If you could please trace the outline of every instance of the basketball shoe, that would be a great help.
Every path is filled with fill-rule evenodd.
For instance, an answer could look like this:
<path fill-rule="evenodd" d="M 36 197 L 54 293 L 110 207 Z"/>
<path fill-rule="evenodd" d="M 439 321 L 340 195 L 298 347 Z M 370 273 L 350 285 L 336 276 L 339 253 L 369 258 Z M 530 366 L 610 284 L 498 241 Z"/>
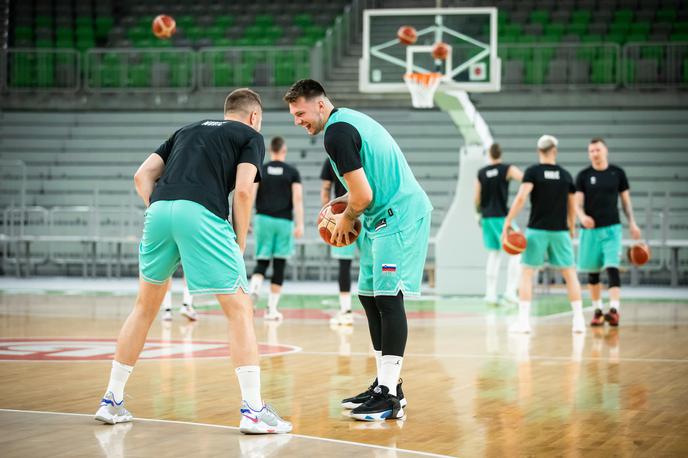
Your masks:
<path fill-rule="evenodd" d="M 184 316 L 189 320 L 192 321 L 196 321 L 198 318 L 197 312 L 195 310 L 192 305 L 188 304 L 182 304 L 182 306 L 180 309 L 180 314 Z"/>
<path fill-rule="evenodd" d="M 267 311 L 263 318 L 264 320 L 273 321 L 280 321 L 284 318 L 283 317 L 282 313 L 276 311 L 273 313 L 269 313 L 271 312 Z"/>
<path fill-rule="evenodd" d="M 119 423 L 130 422 L 133 418 L 132 414 L 124 407 L 124 399 L 118 403 L 115 399 L 112 392 L 108 391 L 102 399 L 98 410 L 95 415 L 95 420 L 113 425 Z"/>
<path fill-rule="evenodd" d="M 165 321 L 172 321 L 173 317 L 171 309 L 167 308 L 165 308 L 162 315 L 162 320 Z"/>
<path fill-rule="evenodd" d="M 572 321 L 572 332 L 575 333 L 585 333 L 586 331 L 586 327 L 583 315 L 582 314 L 574 314 Z"/>
<path fill-rule="evenodd" d="M 380 421 L 388 419 L 396 419 L 404 417 L 404 411 L 399 400 L 396 396 L 389 394 L 389 390 L 386 386 L 378 385 L 373 391 L 372 396 L 363 404 L 351 411 L 351 417 L 358 420 L 369 421 Z"/>
<path fill-rule="evenodd" d="M 521 334 L 529 334 L 532 332 L 529 320 L 528 319 L 522 320 L 524 319 L 518 319 L 509 326 L 508 333 Z"/>
<path fill-rule="evenodd" d="M 604 315 L 604 318 L 610 326 L 616 327 L 619 326 L 620 316 L 616 308 L 612 307 L 607 314 Z"/>
<path fill-rule="evenodd" d="M 345 312 L 339 312 L 329 320 L 331 325 L 345 326 L 349 326 L 353 325 L 353 314 L 351 310 Z"/>
<path fill-rule="evenodd" d="M 377 377 L 372 385 L 365 391 L 353 397 L 343 399 L 341 402 L 342 407 L 346 409 L 354 409 L 365 403 L 369 398 L 373 396 L 375 389 L 378 385 Z M 403 379 L 399 379 L 396 389 L 397 389 L 397 397 L 402 407 L 407 407 L 407 401 L 404 396 L 402 388 Z"/>
<path fill-rule="evenodd" d="M 253 410 L 247 402 L 243 400 L 240 412 L 242 416 L 239 428 L 240 432 L 247 434 L 272 434 L 289 433 L 292 429 L 292 424 L 282 419 L 270 404 L 264 404 L 260 410 Z"/>
<path fill-rule="evenodd" d="M 595 327 L 599 327 L 604 325 L 605 321 L 605 317 L 601 309 L 597 308 L 594 312 L 594 316 L 590 323 L 590 326 Z"/>

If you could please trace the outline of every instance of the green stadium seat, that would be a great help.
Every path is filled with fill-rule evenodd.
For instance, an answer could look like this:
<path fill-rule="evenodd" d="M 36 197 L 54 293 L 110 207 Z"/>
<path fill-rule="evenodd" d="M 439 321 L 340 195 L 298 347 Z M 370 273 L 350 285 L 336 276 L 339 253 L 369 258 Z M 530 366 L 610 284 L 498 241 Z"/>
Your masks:
<path fill-rule="evenodd" d="M 37 27 L 52 27 L 53 21 L 53 20 L 51 16 L 43 15 L 37 15 L 35 19 L 35 23 Z"/>
<path fill-rule="evenodd" d="M 187 28 L 184 31 L 185 36 L 189 39 L 195 41 L 202 38 L 205 38 L 205 32 L 204 28 L 197 26 L 191 26 Z"/>
<path fill-rule="evenodd" d="M 144 63 L 132 65 L 128 68 L 128 87 L 149 87 L 151 83 L 151 68 L 148 64 Z"/>
<path fill-rule="evenodd" d="M 633 10 L 627 9 L 622 9 L 615 11 L 613 22 L 616 23 L 628 23 L 632 22 L 634 14 Z"/>
<path fill-rule="evenodd" d="M 91 28 L 93 24 L 93 18 L 90 16 L 78 16 L 75 21 L 75 23 L 77 27 L 82 26 L 86 27 Z"/>
<path fill-rule="evenodd" d="M 535 61 L 527 61 L 525 67 L 525 76 L 524 80 L 526 84 L 533 85 L 539 85 L 544 83 L 547 65 L 548 64 L 544 62 L 540 63 L 536 63 Z"/>
<path fill-rule="evenodd" d="M 228 28 L 232 25 L 234 21 L 232 16 L 226 15 L 220 15 L 215 18 L 215 25 L 219 27 L 221 27 L 226 30 Z"/>
<path fill-rule="evenodd" d="M 299 26 L 303 28 L 308 26 L 312 24 L 312 18 L 310 14 L 301 14 L 294 16 L 293 20 L 294 24 Z"/>
<path fill-rule="evenodd" d="M 627 35 L 623 33 L 611 33 L 604 37 L 604 38 L 606 42 L 615 43 L 621 45 L 623 45 L 627 40 Z"/>
<path fill-rule="evenodd" d="M 273 24 L 274 20 L 272 15 L 265 14 L 261 14 L 256 16 L 254 21 L 256 25 L 262 26 L 265 27 Z"/>
<path fill-rule="evenodd" d="M 74 46 L 74 42 L 72 38 L 65 38 L 67 37 L 59 38 L 59 36 L 56 40 L 55 45 L 56 48 L 73 48 Z"/>
<path fill-rule="evenodd" d="M 291 84 L 297 79 L 296 73 L 296 69 L 295 65 L 291 62 L 282 62 L 276 65 L 275 72 L 274 83 L 279 86 L 286 86 Z"/>
<path fill-rule="evenodd" d="M 214 41 L 214 46 L 223 47 L 229 47 L 234 45 L 235 41 L 231 39 L 222 37 L 215 40 Z"/>
<path fill-rule="evenodd" d="M 540 9 L 539 10 L 535 10 L 531 12 L 530 17 L 530 22 L 543 24 L 543 26 L 547 25 L 549 21 L 549 11 Z"/>
<path fill-rule="evenodd" d="M 175 20 L 176 26 L 183 28 L 185 30 L 195 25 L 195 20 L 194 16 L 190 15 L 178 15 L 180 16 L 175 16 Z M 152 19 L 148 24 L 149 28 L 152 21 Z"/>
<path fill-rule="evenodd" d="M 624 41 L 619 43 L 620 44 L 625 43 L 646 42 L 649 36 L 645 33 L 631 33 L 627 35 L 626 35 Z"/>
<path fill-rule="evenodd" d="M 498 29 L 500 29 L 505 25 L 508 23 L 508 15 L 507 11 L 506 11 L 502 9 L 498 10 Z"/>
<path fill-rule="evenodd" d="M 570 34 L 576 35 L 580 37 L 581 37 L 586 33 L 588 28 L 588 24 L 586 23 L 572 23 L 567 26 L 567 33 Z"/>
<path fill-rule="evenodd" d="M 629 30 L 631 34 L 645 34 L 645 35 L 649 34 L 651 27 L 651 23 L 647 22 L 635 22 L 637 23 L 632 23 Z"/>
<path fill-rule="evenodd" d="M 601 35 L 593 34 L 587 34 L 589 35 L 584 35 L 581 37 L 581 41 L 585 43 L 598 43 L 603 41 L 603 39 Z"/>
<path fill-rule="evenodd" d="M 613 23 L 609 28 L 609 34 L 627 34 L 630 29 L 631 24 L 629 23 Z"/>
<path fill-rule="evenodd" d="M 33 41 L 34 35 L 33 29 L 31 27 L 23 26 L 17 26 L 14 30 L 14 34 L 15 40 L 18 39 L 22 39 L 29 40 Z"/>
<path fill-rule="evenodd" d="M 673 33 L 670 37 L 670 41 L 680 41 L 678 42 L 688 41 L 688 33 L 685 33 L 681 32 L 679 33 Z"/>
<path fill-rule="evenodd" d="M 53 46 L 53 41 L 50 39 L 37 39 L 35 43 L 35 47 L 38 48 L 52 48 Z"/>
<path fill-rule="evenodd" d="M 672 32 L 675 33 L 688 33 L 688 21 L 680 21 L 682 22 L 678 22 L 674 23 Z"/>
<path fill-rule="evenodd" d="M 652 58 L 660 60 L 664 58 L 664 47 L 660 46 L 647 45 L 640 47 L 640 57 L 644 59 L 648 58 Z"/>
<path fill-rule="evenodd" d="M 134 47 L 139 48 L 148 48 L 155 47 L 155 41 L 157 41 L 153 38 L 141 38 L 133 40 L 132 39 L 132 43 Z"/>
<path fill-rule="evenodd" d="M 582 46 L 576 50 L 576 57 L 581 60 L 591 61 L 597 57 L 597 48 L 592 46 Z"/>
<path fill-rule="evenodd" d="M 295 45 L 300 46 L 311 46 L 315 44 L 318 40 L 318 38 L 313 36 L 300 36 L 302 37 L 298 37 L 295 41 Z"/>
<path fill-rule="evenodd" d="M 673 22 L 676 20 L 677 14 L 674 9 L 662 9 L 657 11 L 655 18 L 656 22 Z"/>
<path fill-rule="evenodd" d="M 572 13 L 570 21 L 571 23 L 586 24 L 590 23 L 591 15 L 591 10 L 577 10 Z"/>
<path fill-rule="evenodd" d="M 614 59 L 597 59 L 591 62 L 591 81 L 595 84 L 611 84 L 616 82 L 615 75 L 615 70 Z"/>
<path fill-rule="evenodd" d="M 29 87 L 33 85 L 33 76 L 35 72 L 34 57 L 31 53 L 15 52 L 11 54 L 10 63 L 10 87 Z"/>
<path fill-rule="evenodd" d="M 35 86 L 40 87 L 50 87 L 54 86 L 54 65 L 55 63 L 54 54 L 50 53 L 38 53 L 36 56 L 36 63 Z"/>
<path fill-rule="evenodd" d="M 521 35 L 522 33 L 522 26 L 519 24 L 506 24 L 500 29 L 503 30 L 504 35 Z"/>

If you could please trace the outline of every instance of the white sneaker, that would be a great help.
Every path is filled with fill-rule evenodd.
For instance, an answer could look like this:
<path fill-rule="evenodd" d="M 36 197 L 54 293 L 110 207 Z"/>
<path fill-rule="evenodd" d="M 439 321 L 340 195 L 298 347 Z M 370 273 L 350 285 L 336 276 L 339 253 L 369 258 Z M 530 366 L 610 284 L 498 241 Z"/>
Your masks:
<path fill-rule="evenodd" d="M 192 305 L 183 304 L 181 308 L 180 309 L 180 314 L 184 316 L 189 320 L 192 321 L 196 321 L 198 318 L 197 312 L 195 310 Z"/>
<path fill-rule="evenodd" d="M 484 296 L 483 299 L 484 302 L 488 304 L 497 304 L 498 302 L 498 300 L 496 296 Z"/>
<path fill-rule="evenodd" d="M 252 409 L 246 401 L 242 401 L 242 406 L 240 411 L 242 416 L 239 428 L 240 432 L 247 434 L 272 434 L 289 433 L 292 429 L 292 424 L 282 419 L 276 412 L 272 406 L 268 404 L 264 404 L 260 410 L 256 411 Z"/>
<path fill-rule="evenodd" d="M 264 320 L 273 321 L 280 321 L 284 318 L 283 317 L 282 313 L 276 311 L 273 313 L 267 312 L 264 317 Z"/>
<path fill-rule="evenodd" d="M 173 317 L 171 309 L 165 309 L 163 312 L 162 316 L 162 320 L 165 321 L 172 321 Z"/>
<path fill-rule="evenodd" d="M 509 328 L 509 333 L 526 334 L 531 334 L 531 329 L 529 321 L 518 320 L 511 324 Z"/>
<path fill-rule="evenodd" d="M 505 294 L 501 297 L 503 301 L 509 304 L 518 304 L 519 300 L 518 296 L 515 294 Z"/>
<path fill-rule="evenodd" d="M 331 325 L 345 326 L 349 326 L 353 325 L 353 314 L 351 310 L 345 312 L 339 312 L 329 320 Z"/>
<path fill-rule="evenodd" d="M 586 325 L 585 320 L 582 314 L 578 315 L 574 315 L 572 325 L 572 332 L 575 333 L 585 333 L 586 331 Z"/>
<path fill-rule="evenodd" d="M 119 423 L 130 422 L 133 418 L 132 414 L 124 407 L 124 399 L 118 403 L 117 402 L 112 392 L 108 391 L 102 399 L 98 410 L 95 415 L 95 420 L 112 425 Z"/>

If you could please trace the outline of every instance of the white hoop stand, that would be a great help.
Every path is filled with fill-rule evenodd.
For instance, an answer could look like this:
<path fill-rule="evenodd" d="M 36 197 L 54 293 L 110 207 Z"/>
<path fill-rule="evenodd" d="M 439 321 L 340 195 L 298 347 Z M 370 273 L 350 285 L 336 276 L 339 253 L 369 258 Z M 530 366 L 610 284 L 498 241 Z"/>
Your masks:
<path fill-rule="evenodd" d="M 429 109 L 434 107 L 434 103 L 433 98 L 443 76 L 441 73 L 433 72 L 429 73 L 405 73 L 404 79 L 411 95 L 413 107 L 423 109 Z"/>

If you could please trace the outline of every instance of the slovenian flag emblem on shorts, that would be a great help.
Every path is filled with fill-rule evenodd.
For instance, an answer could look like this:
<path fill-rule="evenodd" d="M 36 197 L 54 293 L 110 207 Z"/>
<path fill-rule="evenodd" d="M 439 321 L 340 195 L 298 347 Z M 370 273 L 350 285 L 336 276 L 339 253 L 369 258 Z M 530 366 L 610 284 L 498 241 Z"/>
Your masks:
<path fill-rule="evenodd" d="M 382 264 L 382 272 L 386 272 L 391 273 L 396 272 L 397 268 L 396 264 Z"/>

